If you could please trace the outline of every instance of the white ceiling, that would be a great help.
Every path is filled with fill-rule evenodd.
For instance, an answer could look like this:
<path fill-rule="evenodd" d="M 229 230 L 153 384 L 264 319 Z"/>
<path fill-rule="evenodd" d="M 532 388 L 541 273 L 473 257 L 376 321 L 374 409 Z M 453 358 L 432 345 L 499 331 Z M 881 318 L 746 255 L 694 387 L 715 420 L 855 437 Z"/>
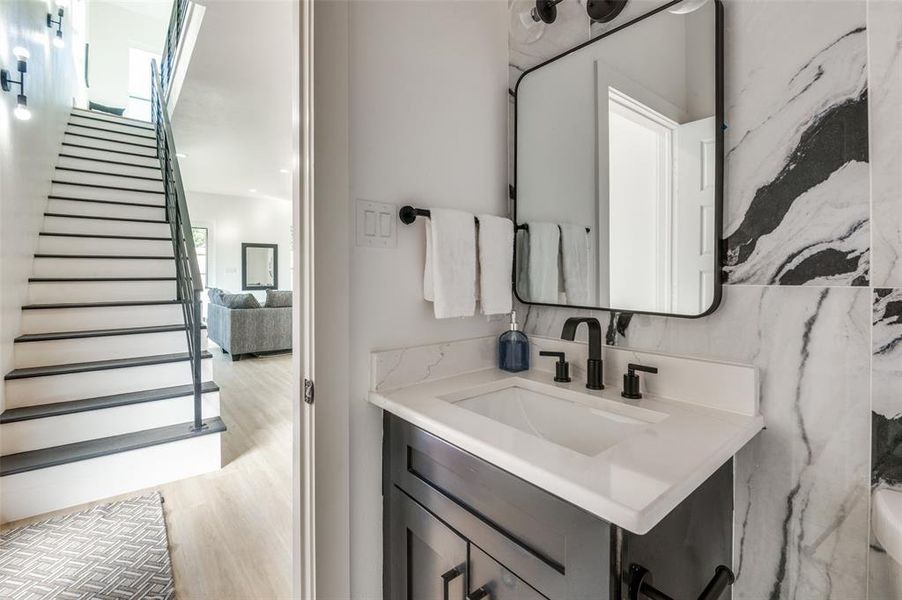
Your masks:
<path fill-rule="evenodd" d="M 292 45 L 291 2 L 284 0 L 207 0 L 201 28 L 175 109 L 172 121 L 178 152 L 188 155 L 179 160 L 186 190 L 240 196 L 266 196 L 289 200 L 291 192 L 291 175 L 279 171 L 292 169 L 291 57 Z"/>

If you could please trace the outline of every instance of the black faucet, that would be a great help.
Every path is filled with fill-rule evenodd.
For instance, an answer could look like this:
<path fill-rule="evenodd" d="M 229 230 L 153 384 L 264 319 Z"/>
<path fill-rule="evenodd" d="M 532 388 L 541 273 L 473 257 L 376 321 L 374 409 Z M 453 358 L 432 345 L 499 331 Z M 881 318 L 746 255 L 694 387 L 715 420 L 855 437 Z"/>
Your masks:
<path fill-rule="evenodd" d="M 572 317 L 565 321 L 562 331 L 561 338 L 565 340 L 574 341 L 577 328 L 582 323 L 586 323 L 588 327 L 589 337 L 587 368 L 587 380 L 586 387 L 595 390 L 604 389 L 603 380 L 602 341 L 602 330 L 598 319 L 589 317 Z"/>

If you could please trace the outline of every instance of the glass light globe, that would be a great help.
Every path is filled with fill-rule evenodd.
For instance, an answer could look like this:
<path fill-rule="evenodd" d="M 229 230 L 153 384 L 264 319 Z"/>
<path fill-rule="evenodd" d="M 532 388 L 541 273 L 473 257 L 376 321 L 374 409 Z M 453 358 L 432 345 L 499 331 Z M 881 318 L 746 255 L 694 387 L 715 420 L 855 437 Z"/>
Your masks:
<path fill-rule="evenodd" d="M 31 116 L 31 112 L 27 107 L 19 105 L 14 109 L 13 113 L 16 118 L 20 120 L 25 121 L 30 120 Z"/>

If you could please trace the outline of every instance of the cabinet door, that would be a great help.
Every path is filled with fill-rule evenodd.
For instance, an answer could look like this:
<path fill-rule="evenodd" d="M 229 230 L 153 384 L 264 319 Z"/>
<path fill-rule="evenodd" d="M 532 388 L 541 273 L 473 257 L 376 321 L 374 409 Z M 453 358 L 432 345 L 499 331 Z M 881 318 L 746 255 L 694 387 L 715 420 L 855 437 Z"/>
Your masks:
<path fill-rule="evenodd" d="M 390 599 L 395 600 L 464 600 L 467 587 L 467 542 L 421 506 L 395 487 L 391 485 L 390 520 L 388 527 L 389 543 Z"/>
<path fill-rule="evenodd" d="M 476 547 L 470 545 L 470 585 L 471 589 L 468 598 L 475 600 L 546 600 L 544 596 L 532 588 L 503 566 Z"/>

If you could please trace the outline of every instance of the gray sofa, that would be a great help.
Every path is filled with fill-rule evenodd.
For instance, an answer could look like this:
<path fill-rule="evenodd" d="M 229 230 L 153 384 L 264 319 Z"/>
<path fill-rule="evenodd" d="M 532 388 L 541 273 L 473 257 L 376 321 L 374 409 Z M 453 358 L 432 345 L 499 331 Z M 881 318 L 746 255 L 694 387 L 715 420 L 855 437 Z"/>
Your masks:
<path fill-rule="evenodd" d="M 292 350 L 292 306 L 242 308 L 230 308 L 218 303 L 212 297 L 208 306 L 207 325 L 208 338 L 220 346 L 223 351 L 231 356 L 232 360 L 239 360 L 243 355 Z"/>

